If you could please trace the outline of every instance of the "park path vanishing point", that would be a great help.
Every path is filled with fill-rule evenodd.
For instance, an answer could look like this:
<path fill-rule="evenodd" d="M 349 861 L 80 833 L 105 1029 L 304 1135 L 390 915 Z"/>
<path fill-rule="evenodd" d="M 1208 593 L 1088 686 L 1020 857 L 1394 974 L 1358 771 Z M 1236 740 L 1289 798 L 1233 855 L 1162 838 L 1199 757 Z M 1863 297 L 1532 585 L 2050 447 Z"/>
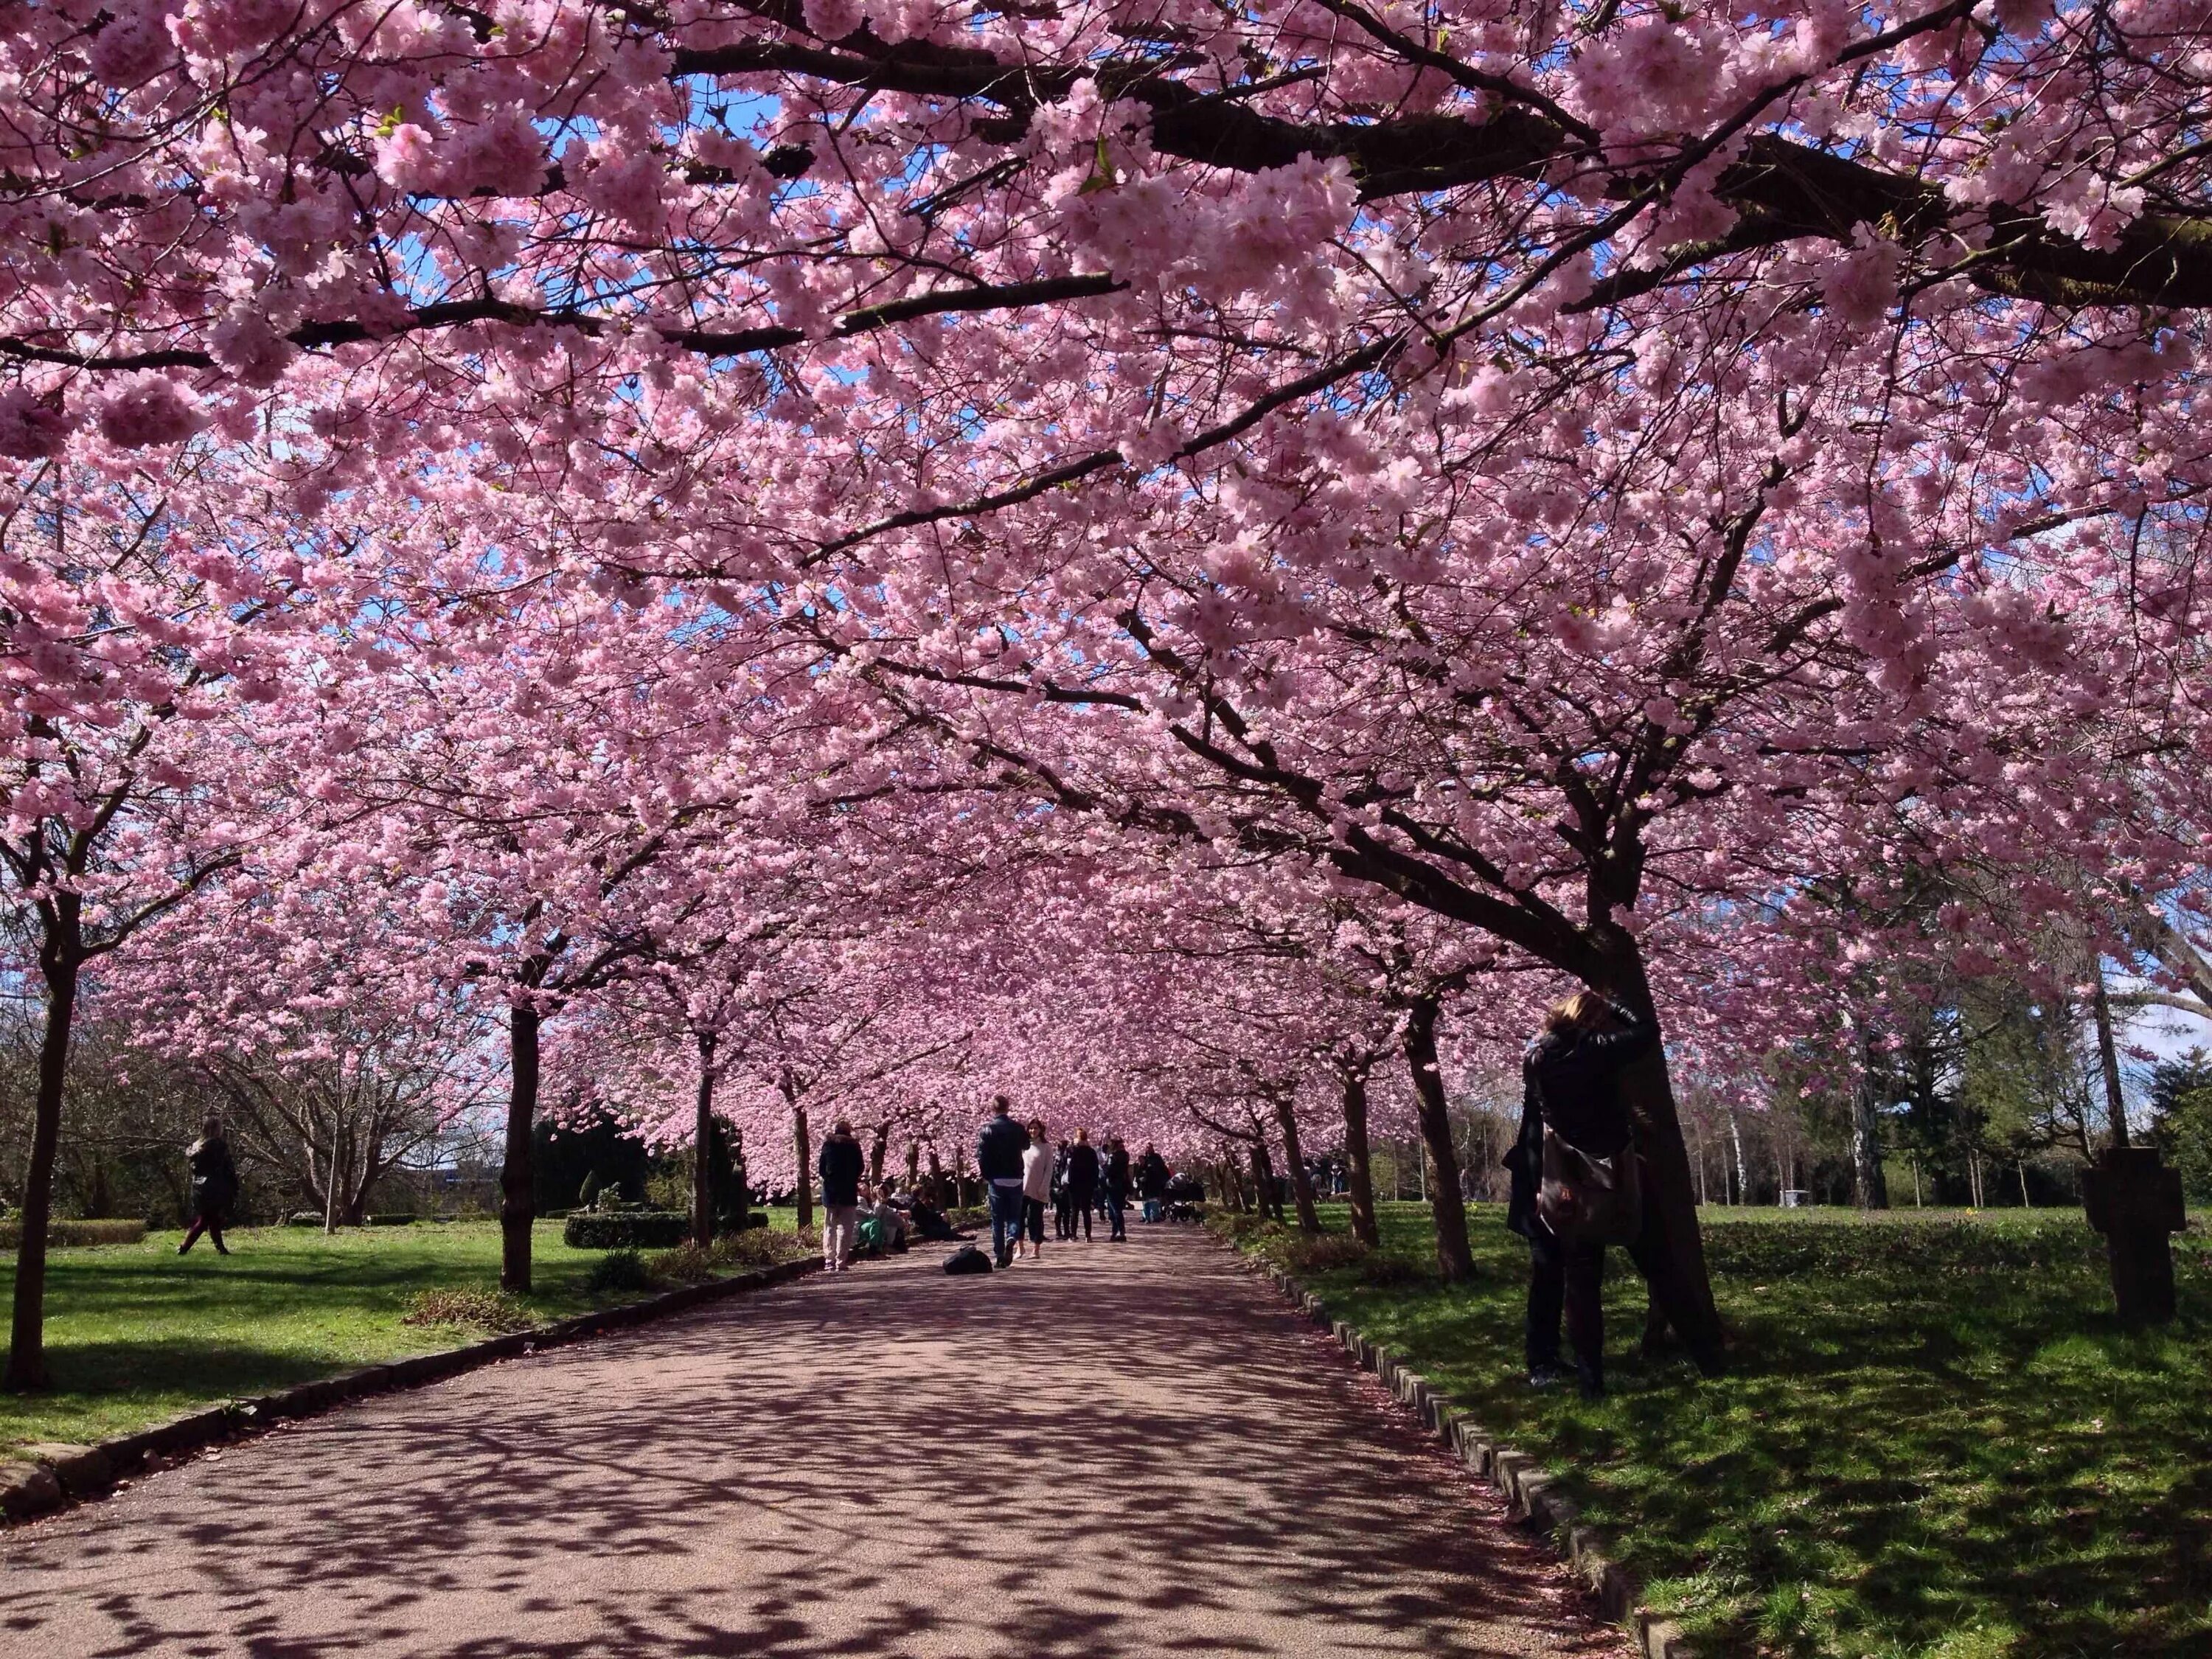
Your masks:
<path fill-rule="evenodd" d="M 42 1659 L 118 1655 L 752 1656 L 1317 1656 L 1626 1655 L 1626 1638 L 1588 1613 L 1564 1571 L 1322 1340 L 1207 1240 L 1184 1230 L 1134 1228 L 1128 1245 L 1049 1245 L 1044 1263 L 966 1279 L 939 1272 L 944 1246 L 343 1409 L 138 1480 L 117 1496 L 0 1536 L 0 1655 Z"/>

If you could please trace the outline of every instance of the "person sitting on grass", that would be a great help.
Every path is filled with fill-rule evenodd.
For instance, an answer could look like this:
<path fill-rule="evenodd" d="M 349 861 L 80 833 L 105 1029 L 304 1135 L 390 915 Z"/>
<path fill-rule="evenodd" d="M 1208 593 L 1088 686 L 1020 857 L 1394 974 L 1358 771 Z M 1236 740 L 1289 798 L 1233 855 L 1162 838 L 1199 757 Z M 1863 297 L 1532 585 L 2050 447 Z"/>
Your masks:
<path fill-rule="evenodd" d="M 193 1219 L 178 1253 L 185 1255 L 205 1231 L 218 1255 L 229 1255 L 222 1236 L 225 1219 L 239 1193 L 237 1172 L 218 1117 L 210 1115 L 204 1122 L 200 1138 L 187 1149 Z"/>

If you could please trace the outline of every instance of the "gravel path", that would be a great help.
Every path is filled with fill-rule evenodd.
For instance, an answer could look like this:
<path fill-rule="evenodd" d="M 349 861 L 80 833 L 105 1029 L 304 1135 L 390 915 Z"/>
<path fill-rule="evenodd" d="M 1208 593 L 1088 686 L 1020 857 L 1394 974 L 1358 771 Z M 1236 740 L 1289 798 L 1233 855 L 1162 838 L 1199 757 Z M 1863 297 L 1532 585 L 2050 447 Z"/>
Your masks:
<path fill-rule="evenodd" d="M 343 1409 L 137 1481 L 114 1498 L 0 1536 L 0 1654 L 53 1659 L 98 1655 L 686 1656 L 1623 1656 L 1626 1642 L 1587 1614 L 1560 1571 L 1329 1347 L 1194 1232 L 1134 1227 L 1129 1244 L 1048 1245 L 1046 1261 L 978 1279 L 942 1275 L 943 1245 L 831 1280 L 817 1278 L 651 1327 Z"/>

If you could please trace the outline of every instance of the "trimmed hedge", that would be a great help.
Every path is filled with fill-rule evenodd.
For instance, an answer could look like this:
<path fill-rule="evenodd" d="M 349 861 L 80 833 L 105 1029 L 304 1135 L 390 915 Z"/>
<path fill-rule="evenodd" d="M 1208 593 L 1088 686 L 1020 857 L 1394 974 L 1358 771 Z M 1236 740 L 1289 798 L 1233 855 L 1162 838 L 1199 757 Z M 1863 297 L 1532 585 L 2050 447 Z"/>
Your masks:
<path fill-rule="evenodd" d="M 563 1241 L 570 1248 L 589 1249 L 657 1249 L 672 1248 L 684 1243 L 690 1234 L 690 1218 L 686 1213 L 667 1211 L 620 1211 L 605 1212 L 580 1212 L 571 1215 L 564 1224 Z"/>
<path fill-rule="evenodd" d="M 418 1218 L 412 1212 L 392 1212 L 388 1213 L 371 1213 L 367 1218 L 367 1224 L 371 1227 L 402 1226 L 413 1224 Z"/>
<path fill-rule="evenodd" d="M 1912 1219 L 1908 1212 L 1893 1212 L 1877 1219 L 1709 1219 L 1703 1231 L 1709 1268 L 1717 1276 L 1735 1278 L 1847 1277 L 1863 1273 L 1902 1268 L 1936 1275 L 2101 1267 L 2105 1258 L 2104 1243 L 2077 1212 L 2057 1211 L 2044 1216 L 2008 1215 L 2005 1225 L 1966 1218 Z"/>
<path fill-rule="evenodd" d="M 48 1246 L 88 1246 L 138 1243 L 144 1239 L 149 1228 L 143 1220 L 103 1219 L 68 1219 L 50 1221 L 47 1231 Z M 21 1242 L 21 1221 L 0 1222 L 0 1249 L 15 1250 Z"/>

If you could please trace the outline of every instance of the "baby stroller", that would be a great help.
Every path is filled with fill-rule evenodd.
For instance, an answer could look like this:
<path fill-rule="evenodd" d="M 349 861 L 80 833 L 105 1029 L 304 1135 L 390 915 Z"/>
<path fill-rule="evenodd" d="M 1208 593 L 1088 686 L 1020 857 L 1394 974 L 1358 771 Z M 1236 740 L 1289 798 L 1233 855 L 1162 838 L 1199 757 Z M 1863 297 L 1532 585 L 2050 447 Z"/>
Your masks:
<path fill-rule="evenodd" d="M 1203 1183 L 1198 1176 L 1187 1173 L 1180 1173 L 1171 1176 L 1167 1185 L 1165 1218 L 1170 1222 L 1194 1224 L 1200 1220 L 1200 1209 L 1205 1197 Z"/>

